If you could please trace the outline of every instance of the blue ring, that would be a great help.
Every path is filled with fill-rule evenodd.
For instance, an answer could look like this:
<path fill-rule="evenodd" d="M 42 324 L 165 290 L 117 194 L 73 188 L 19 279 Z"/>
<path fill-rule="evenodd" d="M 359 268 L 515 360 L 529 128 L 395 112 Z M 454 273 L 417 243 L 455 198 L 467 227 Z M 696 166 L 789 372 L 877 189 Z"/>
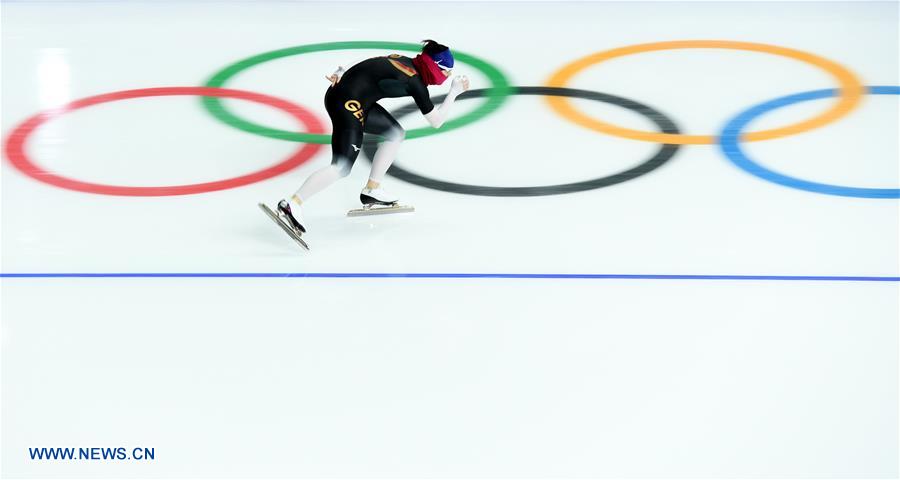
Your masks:
<path fill-rule="evenodd" d="M 725 156 L 738 167 L 747 172 L 762 179 L 788 187 L 818 193 L 849 197 L 872 198 L 900 198 L 900 188 L 865 188 L 842 186 L 813 182 L 792 177 L 767 169 L 749 158 L 740 147 L 740 138 L 746 125 L 760 115 L 779 108 L 801 102 L 838 96 L 838 89 L 825 89 L 800 93 L 778 98 L 755 106 L 739 114 L 726 124 L 719 138 L 719 144 Z M 900 95 L 900 86 L 867 86 L 867 94 L 882 95 Z"/>

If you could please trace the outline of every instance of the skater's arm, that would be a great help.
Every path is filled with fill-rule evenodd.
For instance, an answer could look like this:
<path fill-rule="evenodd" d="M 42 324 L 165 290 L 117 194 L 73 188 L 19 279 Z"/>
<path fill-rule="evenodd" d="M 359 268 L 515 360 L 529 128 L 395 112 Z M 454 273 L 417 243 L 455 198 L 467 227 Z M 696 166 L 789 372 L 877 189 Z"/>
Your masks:
<path fill-rule="evenodd" d="M 453 79 L 449 93 L 443 102 L 439 107 L 433 109 L 424 115 L 427 121 L 435 128 L 439 128 L 443 125 L 449 114 L 450 109 L 458 95 L 469 89 L 469 82 L 466 76 L 458 76 Z"/>

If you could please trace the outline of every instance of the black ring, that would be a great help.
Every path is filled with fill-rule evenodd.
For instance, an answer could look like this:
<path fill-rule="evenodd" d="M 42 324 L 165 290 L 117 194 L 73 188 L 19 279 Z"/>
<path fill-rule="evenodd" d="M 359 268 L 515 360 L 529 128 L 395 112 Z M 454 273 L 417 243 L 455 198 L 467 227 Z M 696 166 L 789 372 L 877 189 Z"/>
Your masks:
<path fill-rule="evenodd" d="M 391 176 L 419 186 L 447 192 L 486 196 L 538 196 L 570 193 L 611 186 L 642 176 L 658 168 L 673 158 L 681 146 L 673 144 L 663 144 L 657 153 L 639 165 L 619 173 L 587 181 L 556 185 L 527 187 L 495 187 L 460 184 L 433 179 L 408 171 L 394 164 L 387 172 Z M 552 87 L 510 87 L 509 95 L 528 95 L 561 96 L 599 101 L 628 109 L 647 117 L 658 126 L 661 132 L 671 134 L 681 133 L 673 121 L 655 109 L 632 100 L 604 93 L 575 89 Z M 368 161 L 372 159 L 377 148 L 378 138 L 373 136 L 363 142 L 362 152 Z M 458 100 L 484 97 L 493 94 L 491 89 L 468 90 L 456 99 Z M 417 111 L 417 106 L 413 103 L 390 113 L 398 119 Z M 442 102 L 447 95 L 442 95 L 432 99 L 435 104 Z"/>

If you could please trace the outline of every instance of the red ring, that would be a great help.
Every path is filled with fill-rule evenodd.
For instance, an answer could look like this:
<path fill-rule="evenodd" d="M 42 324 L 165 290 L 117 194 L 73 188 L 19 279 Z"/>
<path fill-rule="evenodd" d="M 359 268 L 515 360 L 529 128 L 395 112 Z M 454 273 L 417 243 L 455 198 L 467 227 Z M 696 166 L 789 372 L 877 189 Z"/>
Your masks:
<path fill-rule="evenodd" d="M 67 189 L 89 193 L 126 196 L 164 196 L 194 194 L 234 188 L 265 180 L 294 169 L 313 157 L 323 145 L 307 144 L 291 156 L 277 164 L 256 172 L 228 179 L 204 183 L 161 187 L 135 187 L 108 185 L 85 182 L 65 177 L 46 171 L 34 163 L 25 152 L 25 144 L 29 135 L 44 123 L 68 112 L 97 104 L 126 99 L 147 97 L 189 95 L 243 99 L 277 108 L 291 115 L 311 132 L 323 133 L 324 129 L 318 119 L 309 111 L 288 101 L 262 94 L 240 90 L 209 87 L 162 87 L 120 91 L 79 99 L 59 108 L 38 113 L 17 126 L 7 138 L 5 152 L 12 165 L 26 175 L 41 182 Z"/>

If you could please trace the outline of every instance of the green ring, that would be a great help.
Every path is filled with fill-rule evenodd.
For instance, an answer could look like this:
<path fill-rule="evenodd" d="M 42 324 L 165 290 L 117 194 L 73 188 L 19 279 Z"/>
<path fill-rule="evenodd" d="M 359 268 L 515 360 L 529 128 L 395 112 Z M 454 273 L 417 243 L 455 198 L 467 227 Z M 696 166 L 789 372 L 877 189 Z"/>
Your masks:
<path fill-rule="evenodd" d="M 239 73 L 256 65 L 284 57 L 322 51 L 360 49 L 402 50 L 420 52 L 422 45 L 410 43 L 379 41 L 348 41 L 346 42 L 333 42 L 303 45 L 267 52 L 250 57 L 227 66 L 216 73 L 206 82 L 205 86 L 221 88 L 226 82 Z M 500 70 L 487 62 L 476 57 L 454 50 L 453 54 L 456 60 L 468 64 L 487 76 L 491 83 L 492 92 L 485 103 L 470 113 L 445 123 L 440 130 L 427 127 L 410 130 L 405 137 L 409 139 L 423 137 L 455 129 L 476 121 L 498 109 L 510 94 L 509 81 Z M 238 117 L 227 110 L 218 98 L 204 97 L 202 101 L 205 109 L 218 119 L 229 125 L 241 130 L 267 137 L 304 143 L 327 144 L 331 142 L 331 135 L 287 131 L 261 126 Z"/>

